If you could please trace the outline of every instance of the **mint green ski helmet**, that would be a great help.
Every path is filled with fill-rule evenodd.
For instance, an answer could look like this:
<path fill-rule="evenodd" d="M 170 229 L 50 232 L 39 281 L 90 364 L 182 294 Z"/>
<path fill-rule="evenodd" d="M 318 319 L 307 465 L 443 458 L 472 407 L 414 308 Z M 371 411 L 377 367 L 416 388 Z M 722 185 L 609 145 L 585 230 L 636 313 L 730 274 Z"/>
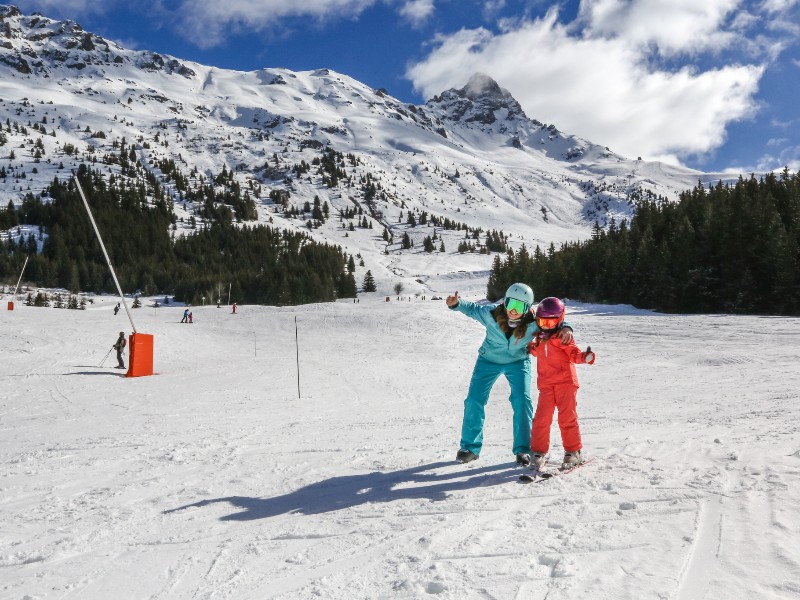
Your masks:
<path fill-rule="evenodd" d="M 533 304 L 534 300 L 534 294 L 531 287 L 522 283 L 514 283 L 507 289 L 504 299 L 504 305 L 508 308 L 511 300 L 516 300 L 523 303 L 526 309 L 518 312 L 527 312 Z"/>

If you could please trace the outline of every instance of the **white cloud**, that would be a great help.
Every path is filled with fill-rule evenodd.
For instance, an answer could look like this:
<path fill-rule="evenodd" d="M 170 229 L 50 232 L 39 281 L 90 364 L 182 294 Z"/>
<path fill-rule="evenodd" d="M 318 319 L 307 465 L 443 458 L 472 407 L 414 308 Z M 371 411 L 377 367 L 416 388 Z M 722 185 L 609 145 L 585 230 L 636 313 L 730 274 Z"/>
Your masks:
<path fill-rule="evenodd" d="M 721 29 L 726 19 L 742 0 L 583 0 L 580 6 L 578 22 L 584 25 L 584 36 L 605 39 L 619 38 L 630 44 L 645 46 L 653 45 L 664 55 L 726 48 L 735 39 L 734 35 Z"/>
<path fill-rule="evenodd" d="M 419 26 L 425 23 L 433 13 L 435 9 L 433 0 L 409 0 L 399 9 L 399 13 L 414 26 Z"/>
<path fill-rule="evenodd" d="M 788 11 L 797 6 L 800 6 L 800 0 L 764 0 L 762 7 L 763 10 L 774 13 L 778 13 Z"/>
<path fill-rule="evenodd" d="M 488 20 L 494 17 L 506 6 L 506 0 L 488 0 L 483 3 L 483 15 L 484 19 Z"/>
<path fill-rule="evenodd" d="M 209 48 L 222 44 L 227 33 L 241 29 L 260 31 L 279 27 L 281 19 L 296 17 L 307 17 L 321 21 L 330 19 L 353 18 L 375 4 L 375 0 L 226 0 L 183 0 L 180 10 L 184 20 L 181 26 L 185 36 L 200 47 Z"/>
<path fill-rule="evenodd" d="M 730 20 L 734 0 L 674 1 L 635 0 L 583 0 L 577 21 L 562 25 L 555 9 L 539 19 L 509 23 L 497 34 L 484 29 L 466 30 L 434 39 L 434 47 L 426 59 L 408 68 L 407 75 L 426 98 L 451 87 L 462 87 L 476 70 L 489 74 L 518 99 L 529 116 L 553 124 L 566 133 L 576 134 L 628 156 L 657 157 L 675 162 L 684 157 L 707 154 L 724 143 L 728 123 L 754 116 L 758 106 L 754 98 L 765 67 L 761 64 L 720 64 L 700 70 L 693 59 L 704 50 L 713 58 L 711 42 L 730 45 L 737 37 L 723 25 Z M 669 4 L 672 11 L 660 11 L 658 5 Z"/>
<path fill-rule="evenodd" d="M 800 146 L 785 146 L 777 155 L 765 154 L 760 157 L 752 168 L 745 169 L 741 169 L 742 172 L 750 172 L 761 173 L 775 170 L 779 171 L 786 167 L 791 171 L 800 171 Z"/>
<path fill-rule="evenodd" d="M 3 2 L 7 4 L 15 4 L 24 14 L 28 15 L 34 12 L 40 12 L 48 17 L 56 19 L 61 18 L 69 18 L 73 20 L 77 20 L 76 15 L 84 15 L 90 13 L 103 13 L 111 10 L 115 2 L 111 0 L 104 2 L 98 2 L 95 0 L 29 0 L 31 1 L 7 2 Z"/>

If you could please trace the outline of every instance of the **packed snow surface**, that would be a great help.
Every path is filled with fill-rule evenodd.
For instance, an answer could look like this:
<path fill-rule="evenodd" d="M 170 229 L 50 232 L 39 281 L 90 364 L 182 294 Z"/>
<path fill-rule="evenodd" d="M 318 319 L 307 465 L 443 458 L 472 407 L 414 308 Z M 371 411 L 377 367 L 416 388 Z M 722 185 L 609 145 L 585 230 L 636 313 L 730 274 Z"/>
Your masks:
<path fill-rule="evenodd" d="M 800 323 L 797 319 L 715 315 L 669 316 L 618 306 L 567 304 L 579 346 L 591 345 L 598 357 L 594 366 L 580 365 L 579 413 L 586 455 L 594 461 L 575 472 L 537 484 L 519 484 L 511 450 L 511 412 L 505 380 L 497 382 L 487 407 L 485 447 L 477 463 L 455 464 L 463 401 L 484 329 L 461 314 L 449 312 L 442 301 L 366 295 L 352 301 L 296 307 L 192 307 L 194 324 L 181 324 L 182 305 L 132 309 L 137 330 L 155 335 L 155 376 L 129 379 L 113 368 L 114 354 L 99 366 L 120 330 L 131 331 L 124 310 L 113 316 L 114 297 L 99 298 L 85 311 L 20 306 L 0 312 L 3 346 L 0 364 L 0 597 L 4 599 L 174 599 L 353 598 L 637 599 L 800 598 L 800 403 Z M 561 459 L 560 435 L 554 427 L 552 457 Z M 300 372 L 298 396 L 295 318 Z"/>

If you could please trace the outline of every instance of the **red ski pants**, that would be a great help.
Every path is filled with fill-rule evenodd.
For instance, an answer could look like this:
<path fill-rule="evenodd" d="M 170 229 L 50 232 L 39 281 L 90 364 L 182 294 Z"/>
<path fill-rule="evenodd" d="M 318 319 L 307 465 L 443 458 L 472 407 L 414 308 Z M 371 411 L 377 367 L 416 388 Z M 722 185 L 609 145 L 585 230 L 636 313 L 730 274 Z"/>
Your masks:
<path fill-rule="evenodd" d="M 531 451 L 546 454 L 550 445 L 550 432 L 554 411 L 558 408 L 558 422 L 561 434 L 564 450 L 568 452 L 574 452 L 581 449 L 582 445 L 577 414 L 577 395 L 578 387 L 571 384 L 549 385 L 540 389 L 537 406 L 532 424 L 531 441 Z"/>

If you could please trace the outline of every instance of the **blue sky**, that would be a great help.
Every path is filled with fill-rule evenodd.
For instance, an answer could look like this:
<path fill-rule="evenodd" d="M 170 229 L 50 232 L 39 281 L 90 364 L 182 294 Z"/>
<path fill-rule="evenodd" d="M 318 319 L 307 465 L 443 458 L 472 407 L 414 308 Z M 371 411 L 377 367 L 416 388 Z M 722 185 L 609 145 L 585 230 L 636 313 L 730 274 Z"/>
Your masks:
<path fill-rule="evenodd" d="M 518 99 L 529 116 L 627 155 L 678 163 L 705 171 L 761 171 L 789 166 L 795 172 L 800 166 L 800 0 L 572 0 L 561 2 L 495 0 L 145 0 L 30 0 L 16 3 L 23 12 L 76 20 L 86 29 L 130 48 L 150 50 L 219 67 L 242 70 L 276 67 L 304 70 L 327 67 L 389 92 L 405 102 L 420 103 L 449 87 L 462 87 L 476 70 L 490 75 Z"/>

